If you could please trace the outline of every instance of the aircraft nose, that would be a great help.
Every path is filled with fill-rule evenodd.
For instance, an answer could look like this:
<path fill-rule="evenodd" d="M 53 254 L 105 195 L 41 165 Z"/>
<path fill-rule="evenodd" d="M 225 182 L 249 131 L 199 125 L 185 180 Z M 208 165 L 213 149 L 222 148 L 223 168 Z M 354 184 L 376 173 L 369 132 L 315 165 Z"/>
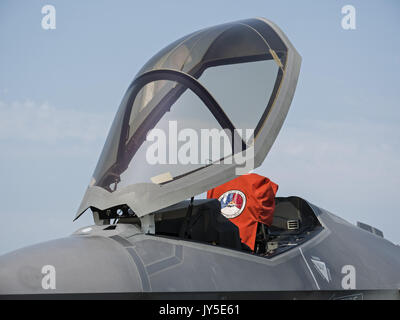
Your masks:
<path fill-rule="evenodd" d="M 81 293 L 122 292 L 142 292 L 141 278 L 135 263 L 133 263 L 125 249 L 115 241 L 105 237 L 85 237 L 73 236 L 43 243 L 14 251 L 0 257 L 0 295 L 19 294 Z"/>
<path fill-rule="evenodd" d="M 17 258 L 13 252 L 4 256 L 0 257 L 0 295 L 15 294 L 33 294 L 40 293 L 41 289 L 41 269 L 24 259 Z"/>

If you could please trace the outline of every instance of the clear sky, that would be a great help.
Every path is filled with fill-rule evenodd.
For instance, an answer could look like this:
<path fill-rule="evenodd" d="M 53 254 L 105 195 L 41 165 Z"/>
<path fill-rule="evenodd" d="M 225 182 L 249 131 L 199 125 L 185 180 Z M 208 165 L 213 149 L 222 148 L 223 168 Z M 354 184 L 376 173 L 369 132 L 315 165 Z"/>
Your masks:
<path fill-rule="evenodd" d="M 363 1 L 348 0 L 256 1 L 76 1 L 37 0 L 27 1 L 1 0 L 0 8 L 0 254 L 30 244 L 68 235 L 83 225 L 93 224 L 88 212 L 75 223 L 71 222 L 91 176 L 115 112 L 126 89 L 140 67 L 156 52 L 177 38 L 204 27 L 245 18 L 261 16 L 274 21 L 287 35 L 302 56 L 303 62 L 298 85 L 289 115 L 267 159 L 257 172 L 269 177 L 280 185 L 278 196 L 298 195 L 352 222 L 361 221 L 381 229 L 389 240 L 400 244 L 400 210 L 398 204 L 400 193 L 400 112 L 399 108 L 400 88 L 398 78 L 400 74 L 400 4 L 399 0 Z M 348 3 L 356 7 L 356 30 L 344 30 L 341 26 L 341 8 Z M 56 7 L 56 30 L 45 30 L 41 28 L 42 8 L 46 3 Z"/>

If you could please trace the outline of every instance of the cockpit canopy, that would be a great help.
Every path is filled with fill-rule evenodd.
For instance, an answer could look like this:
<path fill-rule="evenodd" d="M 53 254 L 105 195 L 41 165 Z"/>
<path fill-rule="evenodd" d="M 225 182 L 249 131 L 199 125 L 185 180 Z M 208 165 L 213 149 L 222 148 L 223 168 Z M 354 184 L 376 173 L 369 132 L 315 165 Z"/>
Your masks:
<path fill-rule="evenodd" d="M 123 98 L 111 128 L 91 181 L 77 214 L 76 218 L 90 207 L 102 210 L 126 203 L 140 217 L 188 198 L 232 179 L 237 175 L 248 172 L 261 164 L 273 143 L 284 121 L 294 93 L 300 68 L 301 58 L 280 29 L 266 19 L 249 19 L 208 28 L 195 32 L 176 41 L 159 52 L 146 63 L 135 77 Z"/>

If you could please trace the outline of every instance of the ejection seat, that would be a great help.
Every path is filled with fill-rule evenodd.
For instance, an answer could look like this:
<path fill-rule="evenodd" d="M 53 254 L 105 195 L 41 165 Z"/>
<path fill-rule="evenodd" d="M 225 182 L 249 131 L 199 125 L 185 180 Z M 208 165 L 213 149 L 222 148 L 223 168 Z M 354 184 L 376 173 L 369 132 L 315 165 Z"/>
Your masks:
<path fill-rule="evenodd" d="M 189 212 L 190 208 L 190 201 L 183 201 L 177 204 L 159 211 L 155 213 L 155 226 L 156 234 L 159 235 L 178 237 L 190 240 L 215 244 L 224 247 L 241 250 L 241 245 L 238 227 L 221 214 L 221 209 L 220 202 L 214 199 L 193 200 L 191 212 Z"/>

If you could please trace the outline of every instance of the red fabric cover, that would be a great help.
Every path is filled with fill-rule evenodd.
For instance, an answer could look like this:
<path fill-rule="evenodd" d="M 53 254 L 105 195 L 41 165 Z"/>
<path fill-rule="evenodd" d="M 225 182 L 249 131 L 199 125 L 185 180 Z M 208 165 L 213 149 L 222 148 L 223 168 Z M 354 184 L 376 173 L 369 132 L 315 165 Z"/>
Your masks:
<path fill-rule="evenodd" d="M 218 199 L 221 203 L 221 213 L 237 226 L 240 232 L 241 241 L 254 250 L 258 222 L 265 224 L 269 227 L 272 223 L 275 206 L 275 196 L 279 186 L 267 178 L 253 173 L 240 176 L 230 181 L 207 192 L 207 198 L 213 198 Z"/>

